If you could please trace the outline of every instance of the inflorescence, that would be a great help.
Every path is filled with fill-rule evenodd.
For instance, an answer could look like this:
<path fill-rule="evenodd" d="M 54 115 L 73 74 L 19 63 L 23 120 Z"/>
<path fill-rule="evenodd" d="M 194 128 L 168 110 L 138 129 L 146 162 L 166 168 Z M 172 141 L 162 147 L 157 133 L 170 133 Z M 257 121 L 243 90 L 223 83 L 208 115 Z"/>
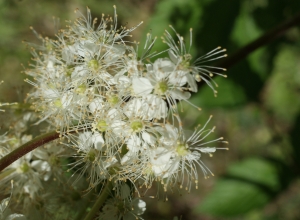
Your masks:
<path fill-rule="evenodd" d="M 207 128 L 211 118 L 202 127 L 197 127 L 191 135 L 186 135 L 180 115 L 179 106 L 181 102 L 185 102 L 199 109 L 189 101 L 191 94 L 197 92 L 197 82 L 202 80 L 216 93 L 216 84 L 212 79 L 213 75 L 227 76 L 220 73 L 225 69 L 206 65 L 210 61 L 215 60 L 226 56 L 225 49 L 218 47 L 205 55 L 194 60 L 190 52 L 192 41 L 192 28 L 190 32 L 190 46 L 186 48 L 184 39 L 170 26 L 171 31 L 166 30 L 162 39 L 169 49 L 158 53 L 152 53 L 151 49 L 156 39 L 148 33 L 146 43 L 140 52 L 138 43 L 130 41 L 131 34 L 140 24 L 132 28 L 117 25 L 116 6 L 113 17 L 103 15 L 100 21 L 93 19 L 88 8 L 86 17 L 81 14 L 77 20 L 58 32 L 55 40 L 37 35 L 43 42 L 42 47 L 29 44 L 33 57 L 33 65 L 24 71 L 32 80 L 26 79 L 34 88 L 27 99 L 40 118 L 36 123 L 46 122 L 60 133 L 62 146 L 55 142 L 36 150 L 15 162 L 0 174 L 0 183 L 8 183 L 13 179 L 19 182 L 14 187 L 19 206 L 25 207 L 29 204 L 33 203 L 43 209 L 43 204 L 50 195 L 46 194 L 41 197 L 40 192 L 45 191 L 45 187 L 50 185 L 47 181 L 54 178 L 58 184 L 66 181 L 63 170 L 59 165 L 62 157 L 70 158 L 66 169 L 70 174 L 74 186 L 82 183 L 83 179 L 88 180 L 87 192 L 98 187 L 107 180 L 114 183 L 115 198 L 110 198 L 102 210 L 104 216 L 109 216 L 110 211 L 119 216 L 131 215 L 138 219 L 145 209 L 145 204 L 141 199 L 132 199 L 133 191 L 140 195 L 142 189 L 149 189 L 155 182 L 161 184 L 164 191 L 169 189 L 180 188 L 190 191 L 193 184 L 198 187 L 198 170 L 201 169 L 205 178 L 213 174 L 200 158 L 204 154 L 212 154 L 218 149 L 228 149 L 215 146 L 218 142 L 227 143 L 222 137 L 212 140 L 206 140 L 215 128 Z M 31 139 L 31 136 L 22 136 L 20 131 L 17 136 L 3 140 L 0 144 L 6 147 L 1 152 L 0 157 L 6 154 L 20 143 Z M 165 58 L 155 58 L 159 54 L 166 54 Z M 123 212 L 116 211 L 120 202 Z M 58 199 L 59 195 L 54 194 L 52 200 Z M 64 192 L 68 192 L 73 189 L 64 189 Z"/>

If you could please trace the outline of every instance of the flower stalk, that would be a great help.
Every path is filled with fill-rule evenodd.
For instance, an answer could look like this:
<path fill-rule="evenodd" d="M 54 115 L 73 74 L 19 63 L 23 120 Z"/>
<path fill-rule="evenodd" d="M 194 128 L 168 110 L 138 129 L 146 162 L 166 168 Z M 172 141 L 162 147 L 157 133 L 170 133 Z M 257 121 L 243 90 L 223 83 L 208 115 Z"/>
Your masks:
<path fill-rule="evenodd" d="M 49 142 L 59 138 L 60 134 L 55 131 L 53 131 L 39 136 L 24 144 L 19 147 L 11 152 L 0 159 L 0 172 L 15 161 L 35 149 Z"/>
<path fill-rule="evenodd" d="M 107 182 L 100 195 L 97 199 L 92 208 L 87 215 L 84 220 L 90 220 L 94 219 L 95 216 L 101 207 L 102 207 L 106 200 L 112 189 L 113 185 L 111 181 L 107 181 Z"/>

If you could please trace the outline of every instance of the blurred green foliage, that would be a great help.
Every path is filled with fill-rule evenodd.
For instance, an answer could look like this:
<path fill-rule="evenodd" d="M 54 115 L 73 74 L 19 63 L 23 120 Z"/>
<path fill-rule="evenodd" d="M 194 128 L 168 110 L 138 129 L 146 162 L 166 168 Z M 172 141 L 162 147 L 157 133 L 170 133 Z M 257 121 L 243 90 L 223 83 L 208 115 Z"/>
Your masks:
<path fill-rule="evenodd" d="M 215 172 L 215 177 L 200 182 L 199 189 L 188 195 L 179 196 L 170 194 L 168 204 L 149 199 L 145 219 L 171 219 L 176 215 L 186 219 L 245 219 L 249 220 L 272 219 L 300 219 L 300 183 L 299 179 L 300 171 L 300 35 L 300 24 L 285 32 L 281 37 L 250 54 L 247 58 L 236 64 L 227 71 L 228 78 L 217 77 L 214 79 L 219 86 L 216 99 L 209 87 L 200 85 L 200 92 L 190 100 L 203 109 L 200 113 L 195 109 L 184 106 L 186 119 L 184 123 L 192 129 L 195 125 L 204 123 L 210 114 L 215 115 L 211 123 L 216 125 L 216 137 L 223 136 L 229 141 L 229 151 L 218 151 L 214 158 L 209 160 L 203 159 L 210 169 Z M 170 23 L 189 43 L 189 29 L 193 27 L 193 46 L 190 53 L 195 57 L 200 56 L 219 46 L 227 48 L 229 56 L 283 21 L 300 12 L 300 0 L 160 0 L 125 0 L 121 1 L 73 0 L 53 1 L 23 0 L 0 0 L 0 79 L 6 82 L 0 86 L 0 102 L 22 101 L 31 87 L 23 82 L 25 76 L 21 74 L 20 62 L 26 66 L 31 56 L 20 41 L 24 40 L 39 43 L 28 27 L 33 26 L 40 34 L 54 37 L 55 27 L 51 16 L 59 17 L 63 28 L 65 19 L 75 19 L 74 9 L 79 8 L 84 15 L 86 6 L 90 7 L 94 16 L 100 17 L 101 13 L 113 14 L 112 5 L 117 4 L 119 23 L 129 26 L 137 25 L 142 19 L 145 23 L 135 31 L 135 38 L 143 44 L 147 31 L 159 38 Z M 153 50 L 161 50 L 165 48 L 164 44 L 158 39 Z"/>
<path fill-rule="evenodd" d="M 213 215 L 226 216 L 234 216 L 243 214 L 256 208 L 260 208 L 268 202 L 280 188 L 279 174 L 276 168 L 275 164 L 271 163 L 266 160 L 254 157 L 250 157 L 242 161 L 230 165 L 227 172 L 227 176 L 219 181 L 217 183 L 213 190 L 207 197 L 201 205 L 197 208 L 200 212 L 209 213 Z"/>

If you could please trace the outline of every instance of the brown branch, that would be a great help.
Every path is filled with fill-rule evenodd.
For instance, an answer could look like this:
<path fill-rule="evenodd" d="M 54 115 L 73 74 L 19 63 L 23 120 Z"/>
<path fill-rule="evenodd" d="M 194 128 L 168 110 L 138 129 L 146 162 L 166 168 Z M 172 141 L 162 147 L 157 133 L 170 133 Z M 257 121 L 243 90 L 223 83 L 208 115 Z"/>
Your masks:
<path fill-rule="evenodd" d="M 26 143 L 16 149 L 3 157 L 0 160 L 0 172 L 15 161 L 17 160 L 26 154 L 40 146 L 56 139 L 58 139 L 60 134 L 55 131 L 54 131 L 41 135 Z"/>
<path fill-rule="evenodd" d="M 245 46 L 233 54 L 219 62 L 217 65 L 218 66 L 225 68 L 229 68 L 240 61 L 246 57 L 251 53 L 257 49 L 269 43 L 275 39 L 282 35 L 290 28 L 298 24 L 300 24 L 300 13 L 297 14 L 297 15 L 292 18 L 285 21 L 274 28 L 267 32 L 262 36 L 250 43 Z"/>

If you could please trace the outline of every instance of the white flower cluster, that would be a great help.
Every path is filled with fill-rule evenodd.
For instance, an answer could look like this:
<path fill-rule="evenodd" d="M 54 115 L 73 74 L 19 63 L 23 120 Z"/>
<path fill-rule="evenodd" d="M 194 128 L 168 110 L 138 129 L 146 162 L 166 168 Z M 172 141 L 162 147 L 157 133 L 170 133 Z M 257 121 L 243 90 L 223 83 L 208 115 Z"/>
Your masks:
<path fill-rule="evenodd" d="M 224 49 L 218 48 L 192 62 L 192 57 L 189 51 L 192 43 L 191 37 L 188 50 L 182 37 L 171 27 L 176 39 L 166 30 L 162 41 L 168 46 L 167 50 L 160 53 L 149 53 L 156 39 L 149 34 L 141 56 L 138 56 L 138 43 L 129 41 L 132 32 L 137 26 L 129 29 L 117 26 L 116 7 L 113 17 L 103 15 L 100 21 L 92 18 L 89 8 L 86 17 L 82 15 L 66 29 L 59 31 L 56 40 L 40 37 L 44 45 L 31 47 L 35 63 L 24 72 L 35 80 L 25 80 L 36 88 L 29 95 L 27 100 L 40 115 L 40 119 L 36 124 L 47 121 L 67 140 L 60 143 L 66 146 L 65 150 L 54 144 L 36 150 L 13 163 L 0 174 L 0 183 L 6 184 L 12 179 L 17 182 L 14 191 L 20 197 L 16 200 L 25 211 L 26 204 L 42 204 L 49 198 L 49 194 L 41 194 L 45 187 L 56 187 L 53 180 L 59 183 L 66 181 L 62 169 L 58 167 L 61 155 L 71 159 L 68 164 L 74 186 L 86 178 L 89 183 L 88 190 L 95 188 L 105 181 L 115 182 L 115 198 L 108 200 L 99 219 L 107 219 L 113 211 L 115 219 L 138 219 L 145 210 L 145 203 L 139 199 L 132 199 L 132 193 L 124 195 L 118 192 L 127 187 L 125 182 L 129 182 L 137 193 L 141 187 L 150 188 L 155 181 L 161 183 L 165 191 L 170 187 L 186 188 L 189 192 L 193 183 L 198 184 L 198 170 L 201 169 L 205 178 L 212 174 L 201 160 L 201 154 L 212 154 L 218 149 L 227 149 L 209 145 L 218 142 L 227 143 L 221 138 L 210 140 L 205 139 L 215 130 L 206 128 L 211 116 L 203 127 L 197 127 L 191 135 L 186 135 L 178 109 L 181 102 L 186 102 L 195 107 L 189 100 L 192 92 L 197 92 L 197 82 L 203 80 L 216 94 L 215 87 L 217 86 L 211 78 L 215 75 L 227 76 L 221 74 L 222 68 L 207 66 L 206 62 L 226 56 Z M 13 149 L 30 136 L 20 135 L 14 145 L 11 140 L 9 146 L 2 149 Z M 165 53 L 167 57 L 154 59 L 156 55 Z M 8 153 L 3 151 L 0 158 Z"/>
<path fill-rule="evenodd" d="M 202 79 L 210 86 L 214 88 L 208 79 L 219 72 L 210 71 L 222 69 L 201 64 L 227 55 L 216 55 L 225 51 L 218 48 L 199 58 L 191 65 L 192 57 L 186 48 L 182 37 L 174 31 L 177 36 L 178 44 L 167 30 L 163 38 L 168 47 L 168 57 L 155 59 L 153 63 L 148 59 L 150 50 L 154 42 L 148 34 L 143 56 L 139 59 L 136 44 L 127 41 L 131 31 L 135 29 L 118 28 L 116 10 L 114 17 L 102 17 L 100 24 L 96 25 L 97 19 L 92 20 L 89 8 L 87 19 L 83 15 L 67 29 L 59 32 L 57 40 L 43 39 L 44 45 L 39 52 L 33 51 L 35 63 L 34 68 L 25 72 L 35 78 L 36 82 L 31 82 L 37 89 L 29 96 L 36 101 L 34 107 L 43 114 L 42 120 L 48 119 L 70 141 L 66 145 L 76 148 L 75 161 L 72 168 L 81 167 L 81 172 L 89 172 L 90 187 L 94 187 L 105 179 L 139 181 L 141 185 L 150 186 L 154 180 L 162 181 L 166 186 L 180 183 L 180 188 L 186 179 L 189 187 L 191 180 L 198 182 L 197 165 L 201 168 L 205 176 L 210 173 L 209 169 L 200 161 L 201 153 L 215 153 L 216 147 L 207 147 L 204 139 L 213 129 L 205 130 L 206 124 L 202 129 L 198 129 L 189 137 L 184 135 L 181 120 L 179 116 L 177 104 L 182 101 L 188 101 L 192 92 L 197 92 L 197 81 Z M 213 141 L 221 141 L 221 137 Z"/>

